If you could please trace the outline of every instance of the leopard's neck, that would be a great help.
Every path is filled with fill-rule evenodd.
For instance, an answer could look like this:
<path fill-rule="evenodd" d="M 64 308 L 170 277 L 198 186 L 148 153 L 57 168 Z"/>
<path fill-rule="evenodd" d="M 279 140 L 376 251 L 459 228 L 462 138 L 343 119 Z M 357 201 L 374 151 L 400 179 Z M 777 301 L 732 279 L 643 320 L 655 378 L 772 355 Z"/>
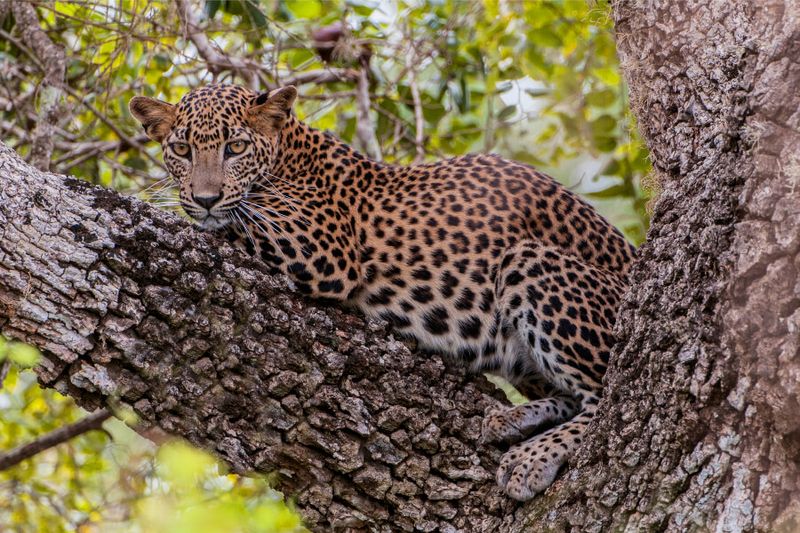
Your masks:
<path fill-rule="evenodd" d="M 269 251 L 267 257 L 279 263 L 282 270 L 298 281 L 297 285 L 303 292 L 319 297 L 349 301 L 361 287 L 363 279 L 361 264 L 364 250 L 371 247 L 367 240 L 370 218 L 388 196 L 388 181 L 394 174 L 393 167 L 370 159 L 339 139 L 310 127 L 292 115 L 280 133 L 275 151 L 276 156 L 269 172 L 270 190 L 279 191 L 272 195 L 272 213 L 280 215 L 273 221 L 283 228 L 274 244 L 275 252 Z M 278 192 L 284 200 L 275 198 Z M 297 209 L 291 207 L 285 202 L 291 202 Z"/>
<path fill-rule="evenodd" d="M 381 183 L 388 175 L 387 171 L 391 166 L 371 159 L 343 141 L 328 133 L 317 130 L 307 125 L 292 115 L 288 120 L 279 137 L 276 151 L 277 155 L 271 171 L 275 175 L 292 179 L 312 177 L 318 180 L 317 188 L 329 191 L 338 199 L 353 197 L 371 190 L 376 183 Z"/>

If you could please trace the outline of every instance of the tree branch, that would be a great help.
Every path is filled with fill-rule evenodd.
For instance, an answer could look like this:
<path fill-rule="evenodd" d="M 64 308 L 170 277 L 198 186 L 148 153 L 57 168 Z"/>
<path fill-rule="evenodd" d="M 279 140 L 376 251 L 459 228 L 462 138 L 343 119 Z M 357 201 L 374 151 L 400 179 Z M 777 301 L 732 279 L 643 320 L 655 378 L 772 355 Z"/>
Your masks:
<path fill-rule="evenodd" d="M 111 412 L 107 409 L 101 409 L 74 423 L 63 426 L 26 444 L 0 455 L 0 471 L 5 470 L 41 452 L 58 445 L 86 432 L 100 428 L 105 420 L 111 417 Z"/>
<path fill-rule="evenodd" d="M 357 110 L 356 125 L 356 140 L 359 147 L 362 150 L 371 158 L 377 161 L 382 160 L 381 147 L 376 135 L 375 128 L 370 112 L 371 104 L 369 94 L 369 72 L 368 59 L 362 61 L 362 65 L 358 74 L 356 94 L 356 106 Z"/>
<path fill-rule="evenodd" d="M 10 369 L 11 361 L 7 358 L 0 363 L 0 389 L 2 389 L 6 378 Z"/>
<path fill-rule="evenodd" d="M 39 173 L 0 144 L 0 333 L 40 347 L 44 356 L 37 370 L 41 383 L 71 396 L 87 410 L 106 405 L 111 397 L 136 410 L 144 427 L 157 426 L 217 453 L 236 471 L 279 472 L 279 488 L 294 499 L 311 529 L 434 530 L 495 531 L 513 523 L 516 504 L 501 494 L 493 479 L 500 450 L 479 446 L 480 426 L 485 409 L 496 406 L 502 394 L 482 377 L 468 377 L 458 369 L 448 369 L 437 355 L 416 353 L 392 337 L 385 324 L 369 322 L 347 311 L 307 301 L 289 291 L 283 282 L 265 274 L 263 265 L 172 215 L 135 200 L 73 179 Z"/>
<path fill-rule="evenodd" d="M 205 60 L 211 73 L 216 74 L 224 70 L 230 70 L 242 77 L 251 89 L 258 90 L 258 78 L 253 74 L 254 68 L 252 62 L 247 62 L 237 58 L 232 58 L 217 51 L 205 34 L 200 28 L 197 19 L 194 14 L 194 7 L 188 0 L 176 0 L 176 5 L 184 34 L 196 47 L 200 56 Z"/>
<path fill-rule="evenodd" d="M 281 85 L 296 85 L 330 83 L 344 81 L 356 81 L 360 79 L 361 75 L 359 70 L 344 68 L 325 68 L 327 69 L 303 72 L 281 80 Z"/>
<path fill-rule="evenodd" d="M 415 142 L 416 154 L 414 158 L 414 164 L 423 162 L 425 157 L 424 140 L 424 119 L 421 98 L 419 88 L 417 82 L 417 74 L 415 68 L 418 54 L 416 48 L 412 45 L 406 56 L 406 66 L 409 76 L 409 86 L 413 102 L 415 121 Z"/>
<path fill-rule="evenodd" d="M 39 118 L 32 134 L 30 158 L 32 164 L 40 169 L 49 170 L 54 141 L 53 137 L 56 124 L 63 118 L 64 102 L 63 90 L 66 70 L 66 57 L 63 49 L 53 43 L 41 28 L 35 7 L 26 1 L 11 1 L 11 9 L 17 27 L 21 33 L 23 42 L 32 50 L 22 49 L 27 53 L 34 54 L 39 66 L 44 71 L 44 78 L 40 94 L 40 105 Z"/>

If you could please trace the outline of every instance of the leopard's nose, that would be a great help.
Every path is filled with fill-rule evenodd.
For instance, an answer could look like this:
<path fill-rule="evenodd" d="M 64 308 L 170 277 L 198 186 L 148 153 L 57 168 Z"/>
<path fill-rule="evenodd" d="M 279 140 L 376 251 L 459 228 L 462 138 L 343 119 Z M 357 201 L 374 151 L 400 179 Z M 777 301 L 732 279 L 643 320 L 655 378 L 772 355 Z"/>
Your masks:
<path fill-rule="evenodd" d="M 221 199 L 222 195 L 218 194 L 219 195 L 192 195 L 193 200 L 199 205 L 205 209 L 209 210 Z"/>

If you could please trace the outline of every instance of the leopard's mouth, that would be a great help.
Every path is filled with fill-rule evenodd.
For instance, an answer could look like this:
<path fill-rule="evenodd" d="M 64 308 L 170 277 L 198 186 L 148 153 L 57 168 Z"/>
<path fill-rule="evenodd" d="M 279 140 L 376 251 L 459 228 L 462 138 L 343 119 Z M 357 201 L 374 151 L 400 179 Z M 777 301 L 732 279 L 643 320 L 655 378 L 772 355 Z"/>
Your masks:
<path fill-rule="evenodd" d="M 210 231 L 221 229 L 230 223 L 230 219 L 226 217 L 219 217 L 211 214 L 207 214 L 204 218 L 195 218 L 195 221 L 202 229 Z"/>
<path fill-rule="evenodd" d="M 192 220 L 199 227 L 204 230 L 211 231 L 220 229 L 231 223 L 230 210 L 221 210 L 215 205 L 211 210 L 200 208 L 194 205 L 185 202 L 181 202 L 181 206 L 183 210 Z"/>

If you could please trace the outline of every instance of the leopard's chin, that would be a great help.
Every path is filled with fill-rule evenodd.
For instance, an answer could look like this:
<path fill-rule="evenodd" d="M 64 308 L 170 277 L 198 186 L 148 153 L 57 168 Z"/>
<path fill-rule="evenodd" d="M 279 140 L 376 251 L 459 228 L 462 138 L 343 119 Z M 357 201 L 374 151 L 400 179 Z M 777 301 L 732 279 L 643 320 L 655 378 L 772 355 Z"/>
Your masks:
<path fill-rule="evenodd" d="M 203 230 L 210 231 L 218 230 L 228 225 L 231 221 L 227 218 L 214 216 L 215 215 L 209 215 L 202 219 L 195 219 L 196 224 L 202 228 Z"/>

